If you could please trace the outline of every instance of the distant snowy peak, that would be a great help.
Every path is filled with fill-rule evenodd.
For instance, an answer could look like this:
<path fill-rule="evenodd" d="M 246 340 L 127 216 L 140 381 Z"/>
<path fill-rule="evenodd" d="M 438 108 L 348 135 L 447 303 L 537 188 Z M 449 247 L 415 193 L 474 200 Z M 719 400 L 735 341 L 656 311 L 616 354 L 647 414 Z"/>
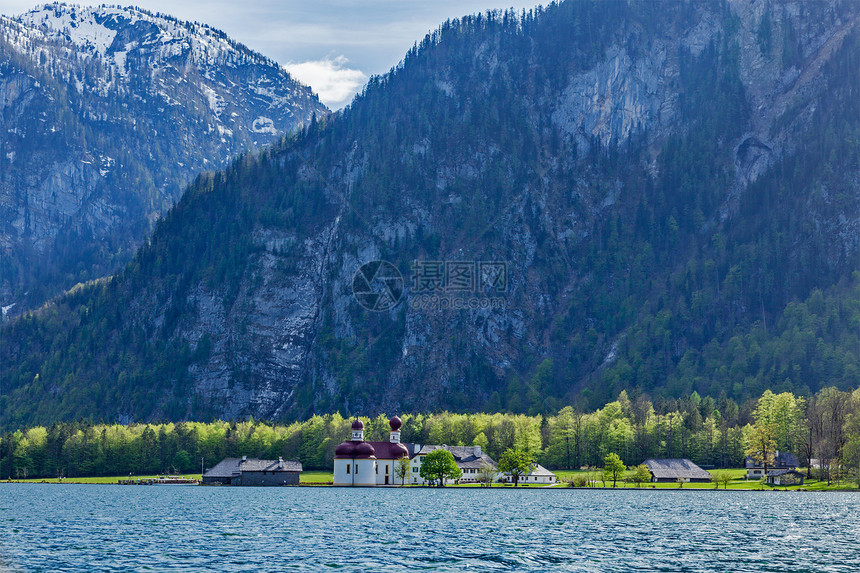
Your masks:
<path fill-rule="evenodd" d="M 128 21 L 125 14 L 134 15 L 134 11 L 102 8 L 85 8 L 62 5 L 46 5 L 26 13 L 16 18 L 19 23 L 41 30 L 47 38 L 67 40 L 85 53 L 105 55 L 117 35 L 116 29 L 123 25 L 123 20 Z"/>
<path fill-rule="evenodd" d="M 36 8 L 12 19 L 3 18 L 3 33 L 11 44 L 44 67 L 47 61 L 53 75 L 60 74 L 80 91 L 88 88 L 106 96 L 111 92 L 130 90 L 143 99 L 161 99 L 167 106 L 188 105 L 187 98 L 177 96 L 177 86 L 186 82 L 197 95 L 194 99 L 209 108 L 220 136 L 229 135 L 237 129 L 264 136 L 254 138 L 258 144 L 309 120 L 313 113 L 323 114 L 328 111 L 308 87 L 297 82 L 277 63 L 231 39 L 221 31 L 199 23 L 184 22 L 166 15 L 150 13 L 133 7 L 90 7 L 53 3 Z M 86 85 L 71 67 L 80 58 L 97 60 L 99 77 L 94 79 L 89 72 L 91 85 Z"/>
<path fill-rule="evenodd" d="M 17 22 L 38 30 L 50 39 L 71 42 L 82 54 L 97 55 L 106 58 L 141 47 L 147 47 L 161 57 L 167 58 L 191 52 L 195 66 L 230 63 L 237 65 L 246 64 L 277 65 L 272 61 L 229 39 L 223 32 L 202 24 L 186 22 L 164 15 L 151 13 L 132 7 L 86 7 L 56 3 L 42 6 L 14 18 Z"/>

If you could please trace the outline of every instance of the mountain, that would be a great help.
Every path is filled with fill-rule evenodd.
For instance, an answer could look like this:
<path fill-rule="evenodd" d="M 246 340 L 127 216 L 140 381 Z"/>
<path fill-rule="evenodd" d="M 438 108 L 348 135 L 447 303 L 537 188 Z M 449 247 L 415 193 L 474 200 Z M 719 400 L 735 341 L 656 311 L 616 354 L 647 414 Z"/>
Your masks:
<path fill-rule="evenodd" d="M 53 3 L 12 18 L 0 17 L 0 252 L 0 307 L 14 314 L 37 305 L 62 290 L 115 271 L 131 258 L 155 220 L 179 199 L 184 188 L 198 172 L 223 168 L 235 155 L 271 143 L 326 110 L 309 88 L 296 82 L 274 62 L 233 41 L 218 30 L 133 8 L 85 7 Z"/>
<path fill-rule="evenodd" d="M 84 417 L 118 420 L 241 418 L 297 418 L 316 412 L 467 410 L 552 411 L 577 399 L 599 405 L 622 390 L 666 398 L 690 393 L 748 399 L 765 389 L 803 391 L 857 384 L 860 274 L 856 274 L 860 236 L 860 85 L 860 5 L 854 2 L 564 2 L 522 14 L 492 13 L 448 21 L 413 48 L 389 75 L 373 78 L 352 105 L 259 154 L 246 155 L 221 172 L 199 176 L 128 266 L 110 281 L 77 290 L 0 332 L 0 412 L 8 425 Z"/>

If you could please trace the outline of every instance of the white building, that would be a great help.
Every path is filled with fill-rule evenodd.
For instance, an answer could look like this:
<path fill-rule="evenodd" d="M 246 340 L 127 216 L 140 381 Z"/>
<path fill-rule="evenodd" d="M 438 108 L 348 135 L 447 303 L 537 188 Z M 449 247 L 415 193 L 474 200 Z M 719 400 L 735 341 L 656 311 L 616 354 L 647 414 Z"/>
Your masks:
<path fill-rule="evenodd" d="M 526 475 L 521 476 L 519 482 L 525 484 L 530 484 L 534 483 L 539 484 L 546 484 L 551 485 L 557 483 L 557 475 L 539 464 L 534 464 L 530 473 Z"/>
<path fill-rule="evenodd" d="M 335 450 L 333 486 L 369 486 L 400 485 L 400 479 L 396 477 L 395 470 L 397 462 L 402 459 L 408 459 L 409 453 L 406 447 L 400 443 L 400 428 L 402 423 L 399 417 L 395 416 L 390 420 L 389 442 L 364 441 L 364 424 L 358 418 L 353 422 L 351 440 L 341 443 Z"/>
<path fill-rule="evenodd" d="M 390 428 L 389 442 L 364 441 L 364 424 L 358 418 L 353 422 L 351 439 L 338 445 L 335 451 L 334 463 L 333 486 L 385 486 L 406 484 L 417 485 L 428 485 L 420 475 L 420 469 L 423 458 L 432 451 L 439 449 L 445 449 L 452 453 L 457 464 L 462 472 L 462 476 L 458 483 L 474 483 L 478 481 L 479 471 L 486 465 L 496 470 L 497 463 L 484 453 L 480 446 L 447 446 L 408 444 L 401 444 L 400 439 L 402 422 L 399 417 L 393 416 L 389 423 Z M 408 475 L 402 481 L 396 474 L 397 465 L 402 459 L 410 459 Z M 446 480 L 448 484 L 453 482 Z"/>
<path fill-rule="evenodd" d="M 413 485 L 429 485 L 420 475 L 420 469 L 423 458 L 432 451 L 439 449 L 445 449 L 452 453 L 456 463 L 463 474 L 457 483 L 476 483 L 481 469 L 486 466 L 496 469 L 498 464 L 483 452 L 481 446 L 465 446 L 427 445 L 409 444 L 411 456 L 409 483 Z M 451 480 L 446 480 L 446 484 L 456 483 Z M 494 480 L 499 475 L 494 473 Z"/>
<path fill-rule="evenodd" d="M 531 471 L 527 474 L 524 474 L 519 477 L 518 484 L 543 484 L 552 485 L 557 483 L 557 475 L 539 464 L 534 463 L 531 467 Z M 513 483 L 513 477 L 509 472 L 502 475 L 502 481 L 506 483 Z"/>
<path fill-rule="evenodd" d="M 777 450 L 774 454 L 772 459 L 768 464 L 768 470 L 795 469 L 800 465 L 797 456 L 789 452 L 781 452 Z M 762 462 L 755 459 L 751 456 L 745 457 L 745 466 L 747 470 L 747 480 L 758 480 L 766 477 L 764 466 Z"/>

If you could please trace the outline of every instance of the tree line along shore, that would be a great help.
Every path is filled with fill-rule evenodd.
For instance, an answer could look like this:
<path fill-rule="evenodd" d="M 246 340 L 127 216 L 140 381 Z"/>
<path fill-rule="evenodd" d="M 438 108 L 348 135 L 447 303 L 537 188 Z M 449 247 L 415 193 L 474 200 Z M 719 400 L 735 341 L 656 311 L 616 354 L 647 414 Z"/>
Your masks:
<path fill-rule="evenodd" d="M 778 451 L 795 453 L 809 476 L 822 483 L 812 489 L 860 483 L 860 392 L 825 388 L 810 397 L 765 391 L 758 399 L 739 404 L 728 398 L 714 399 L 693 394 L 683 398 L 652 401 L 646 395 L 632 396 L 622 390 L 617 399 L 590 413 L 571 405 L 550 416 L 503 413 L 467 413 L 401 414 L 403 442 L 457 445 L 479 445 L 495 460 L 511 449 L 526 453 L 537 462 L 557 472 L 561 481 L 584 486 L 601 485 L 608 455 L 615 454 L 628 472 L 616 477 L 626 485 L 632 472 L 646 458 L 688 458 L 700 466 L 718 469 L 743 467 L 747 455 L 766 460 Z M 169 423 L 106 424 L 87 421 L 67 422 L 10 431 L 0 436 L 0 480 L 78 479 L 114 476 L 198 473 L 228 456 L 300 460 L 307 471 L 304 483 L 325 483 L 325 475 L 331 471 L 335 447 L 350 435 L 351 419 L 337 413 L 315 416 L 300 422 L 278 424 L 255 420 Z M 363 418 L 367 440 L 385 440 L 388 432 L 388 416 L 381 414 L 373 418 Z M 738 475 L 730 475 L 731 487 L 755 487 L 755 483 L 737 483 Z"/>

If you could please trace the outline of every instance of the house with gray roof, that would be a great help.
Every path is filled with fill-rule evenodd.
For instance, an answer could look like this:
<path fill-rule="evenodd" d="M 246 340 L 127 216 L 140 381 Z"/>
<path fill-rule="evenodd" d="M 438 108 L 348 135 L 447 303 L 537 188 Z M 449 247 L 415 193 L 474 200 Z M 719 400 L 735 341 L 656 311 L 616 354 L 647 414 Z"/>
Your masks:
<path fill-rule="evenodd" d="M 768 485 L 781 486 L 803 485 L 804 481 L 804 474 L 794 469 L 784 469 L 769 470 L 766 479 Z"/>
<path fill-rule="evenodd" d="M 410 467 L 411 483 L 415 485 L 426 485 L 425 481 L 420 475 L 420 468 L 423 457 L 436 449 L 444 449 L 451 452 L 458 467 L 462 472 L 462 476 L 458 483 L 477 483 L 480 471 L 485 467 L 497 469 L 497 463 L 484 452 L 479 445 L 469 446 L 425 445 L 411 444 L 406 444 L 407 448 L 411 455 Z"/>
<path fill-rule="evenodd" d="M 799 461 L 796 455 L 789 452 L 781 452 L 777 450 L 774 454 L 771 462 L 767 464 L 767 470 L 796 469 L 799 465 Z M 764 463 L 748 455 L 745 459 L 745 466 L 747 470 L 747 479 L 759 479 L 766 477 Z"/>
<path fill-rule="evenodd" d="M 706 482 L 711 481 L 711 474 L 704 470 L 688 459 L 647 459 L 644 463 L 648 468 L 652 476 L 652 482 L 676 482 L 680 480 L 692 482 Z"/>
<path fill-rule="evenodd" d="M 520 478 L 520 482 L 526 484 L 532 483 L 545 484 L 553 484 L 557 483 L 557 475 L 539 464 L 535 463 L 529 473 Z"/>
<path fill-rule="evenodd" d="M 557 476 L 552 472 L 541 465 L 534 462 L 531 467 L 530 472 L 519 477 L 518 483 L 523 484 L 542 484 L 553 485 L 557 483 Z M 506 472 L 500 480 L 506 483 L 512 482 L 512 475 Z"/>
<path fill-rule="evenodd" d="M 243 457 L 241 458 L 226 458 L 214 467 L 205 472 L 202 477 L 202 484 L 207 485 L 263 486 L 299 485 L 299 475 L 302 470 L 302 464 L 297 461 L 284 461 L 281 457 L 277 460 L 266 460 Z"/>

